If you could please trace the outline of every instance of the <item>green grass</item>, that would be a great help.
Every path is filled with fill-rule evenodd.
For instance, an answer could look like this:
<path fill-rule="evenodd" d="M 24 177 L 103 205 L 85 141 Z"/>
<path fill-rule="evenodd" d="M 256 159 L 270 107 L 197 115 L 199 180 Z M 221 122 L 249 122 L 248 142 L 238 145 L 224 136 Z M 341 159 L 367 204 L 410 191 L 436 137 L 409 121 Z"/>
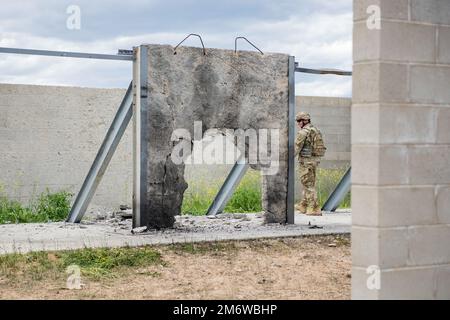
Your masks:
<path fill-rule="evenodd" d="M 224 211 L 231 213 L 250 213 L 262 211 L 261 202 L 261 179 L 259 171 L 249 170 L 244 177 L 230 200 Z M 183 214 L 202 215 L 206 214 L 208 209 L 219 189 L 222 181 L 207 182 L 205 181 L 195 181 L 190 184 L 188 191 L 185 194 L 182 209 Z M 318 169 L 317 176 L 317 189 L 319 204 L 323 205 L 346 171 L 343 167 L 342 169 Z M 351 196 L 348 194 L 339 208 L 350 208 L 351 202 Z M 298 176 L 296 183 L 300 183 Z"/>
<path fill-rule="evenodd" d="M 262 211 L 261 200 L 261 178 L 259 172 L 255 171 L 249 171 L 246 175 L 242 180 L 238 187 L 225 208 L 225 212 L 234 213 L 239 213 L 258 212 Z"/>
<path fill-rule="evenodd" d="M 62 191 L 51 194 L 48 190 L 41 194 L 37 199 L 33 201 L 27 206 L 24 205 L 17 201 L 8 199 L 7 197 L 0 195 L 0 224 L 17 223 L 35 223 L 55 221 L 62 221 L 66 219 L 70 209 L 70 201 L 72 194 L 68 193 L 70 192 Z"/>
<path fill-rule="evenodd" d="M 225 212 L 234 213 L 244 213 L 259 212 L 262 210 L 261 203 L 261 179 L 259 171 L 249 170 L 240 183 L 225 209 Z M 207 210 L 212 202 L 220 187 L 222 181 L 218 180 L 213 182 L 199 181 L 197 180 L 189 186 L 189 191 L 185 193 L 182 208 L 183 214 L 202 215 L 206 214 Z"/>
<path fill-rule="evenodd" d="M 161 254 L 157 251 L 149 247 L 143 247 L 139 248 L 112 248 L 91 249 L 87 248 L 82 250 L 69 251 L 65 251 L 61 253 L 56 253 L 56 255 L 61 261 L 63 267 L 65 268 L 70 265 L 76 265 L 80 267 L 83 275 L 93 278 L 101 278 L 101 277 L 114 275 L 113 271 L 122 267 L 138 267 L 162 263 Z"/>
<path fill-rule="evenodd" d="M 72 196 L 69 192 L 63 191 L 51 193 L 47 190 L 28 206 L 0 195 L 0 224 L 15 223 L 38 223 L 54 221 L 61 221 L 65 220 L 70 210 L 70 200 Z M 262 211 L 261 202 L 261 177 L 259 172 L 254 170 L 249 170 L 242 180 L 226 207 L 224 212 L 235 213 L 250 213 Z M 218 191 L 222 182 L 220 180 L 211 182 L 201 181 L 197 180 L 190 185 L 188 190 L 185 194 L 182 209 L 183 214 L 202 215 L 206 214 L 207 210 Z M 322 206 L 345 172 L 345 169 L 318 169 L 318 179 L 317 183 L 318 199 Z M 351 197 L 349 193 L 341 204 L 341 208 L 349 208 L 351 204 Z M 299 177 L 296 182 L 299 183 Z"/>
<path fill-rule="evenodd" d="M 161 254 L 157 251 L 149 247 L 142 247 L 138 248 L 99 248 L 94 249 L 88 248 L 77 250 L 53 252 L 33 252 L 25 254 L 14 254 L 0 255 L 0 274 L 6 276 L 8 279 L 13 280 L 18 277 L 26 277 L 32 280 L 41 280 L 47 277 L 57 278 L 60 277 L 68 277 L 65 273 L 68 266 L 73 265 L 77 265 L 80 269 L 82 275 L 94 280 L 98 280 L 107 277 L 113 277 L 124 268 L 129 267 L 140 267 L 158 264 L 163 264 Z"/>

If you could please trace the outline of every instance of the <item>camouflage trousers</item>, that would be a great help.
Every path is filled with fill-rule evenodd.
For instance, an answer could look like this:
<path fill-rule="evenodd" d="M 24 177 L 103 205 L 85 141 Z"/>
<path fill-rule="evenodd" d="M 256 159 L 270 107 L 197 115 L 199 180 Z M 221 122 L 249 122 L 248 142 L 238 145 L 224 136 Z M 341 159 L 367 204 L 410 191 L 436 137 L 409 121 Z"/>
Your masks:
<path fill-rule="evenodd" d="M 315 210 L 319 206 L 317 197 L 316 186 L 316 173 L 319 162 L 313 159 L 300 159 L 300 179 L 303 189 L 302 195 L 302 199 L 300 204 L 306 208 Z"/>

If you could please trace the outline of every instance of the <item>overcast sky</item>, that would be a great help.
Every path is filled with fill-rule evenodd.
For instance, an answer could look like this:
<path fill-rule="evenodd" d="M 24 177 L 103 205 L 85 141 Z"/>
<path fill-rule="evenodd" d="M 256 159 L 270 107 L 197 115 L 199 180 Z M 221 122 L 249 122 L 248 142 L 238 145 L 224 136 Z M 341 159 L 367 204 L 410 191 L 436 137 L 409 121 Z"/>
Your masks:
<path fill-rule="evenodd" d="M 207 47 L 234 49 L 235 36 L 245 36 L 262 50 L 268 52 L 279 52 L 294 55 L 301 66 L 317 68 L 329 67 L 351 70 L 352 58 L 352 0 L 225 0 L 221 1 L 201 0 L 111 0 L 107 1 L 79 0 L 24 0 L 18 1 L 0 0 L 0 46 L 26 48 L 115 54 L 119 48 L 128 49 L 143 43 L 150 43 L 175 45 L 190 33 L 200 33 Z M 126 87 L 131 79 L 131 62 L 25 56 L 0 54 L 0 83 L 18 83 L 102 87 Z M 296 94 L 301 95 L 351 96 L 351 77 L 304 75 L 297 75 Z M 66 11 L 70 5 L 77 5 L 81 11 L 81 28 L 77 30 L 68 30 L 66 22 L 70 15 Z M 186 40 L 186 45 L 198 46 L 198 39 Z M 241 43 L 241 48 L 251 50 L 249 46 Z"/>

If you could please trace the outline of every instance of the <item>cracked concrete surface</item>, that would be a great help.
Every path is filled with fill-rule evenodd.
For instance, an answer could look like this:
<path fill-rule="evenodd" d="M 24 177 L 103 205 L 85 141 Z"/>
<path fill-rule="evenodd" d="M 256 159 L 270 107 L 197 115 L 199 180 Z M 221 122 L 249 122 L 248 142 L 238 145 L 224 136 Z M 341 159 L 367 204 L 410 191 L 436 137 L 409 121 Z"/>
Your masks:
<path fill-rule="evenodd" d="M 321 217 L 310 217 L 296 213 L 294 225 L 270 224 L 264 224 L 264 214 L 221 214 L 216 217 L 196 216 L 177 216 L 174 228 L 162 230 L 152 230 L 142 233 L 132 233 L 131 220 L 121 220 L 117 218 L 111 218 L 99 221 L 87 221 L 81 224 L 55 223 L 0 225 L 0 254 L 18 252 L 63 250 L 90 247 L 118 247 L 178 243 L 267 238 L 292 237 L 307 235 L 317 235 L 350 233 L 351 223 L 351 213 L 347 211 L 340 211 L 336 213 L 326 214 Z"/>
<path fill-rule="evenodd" d="M 267 223 L 286 223 L 288 139 L 288 68 L 289 56 L 284 54 L 248 52 L 244 51 L 236 53 L 232 50 L 208 49 L 205 56 L 201 48 L 179 47 L 175 55 L 172 46 L 162 45 L 146 45 L 148 52 L 148 80 L 145 86 L 140 85 L 141 95 L 148 96 L 148 111 L 145 116 L 148 127 L 148 136 L 145 147 L 148 151 L 148 159 L 144 160 L 146 183 L 145 192 L 141 192 L 140 198 L 145 224 L 152 228 L 165 228 L 174 226 L 175 216 L 180 215 L 183 194 L 187 187 L 184 177 L 185 164 L 174 164 L 171 157 L 175 143 L 187 143 L 191 145 L 194 134 L 194 122 L 202 121 L 202 133 L 209 129 L 219 129 L 244 130 L 275 129 L 279 130 L 279 169 L 274 175 L 264 175 L 262 185 L 262 204 Z M 191 139 L 185 138 L 175 142 L 171 140 L 175 129 L 186 129 L 190 134 Z"/>

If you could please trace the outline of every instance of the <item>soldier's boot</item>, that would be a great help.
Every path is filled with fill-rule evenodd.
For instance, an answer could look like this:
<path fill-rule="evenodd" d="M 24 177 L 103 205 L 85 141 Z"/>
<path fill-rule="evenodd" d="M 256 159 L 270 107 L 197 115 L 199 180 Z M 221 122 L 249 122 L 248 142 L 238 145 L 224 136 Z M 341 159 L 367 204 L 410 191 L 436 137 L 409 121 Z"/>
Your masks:
<path fill-rule="evenodd" d="M 306 215 L 311 216 L 322 216 L 321 208 L 319 206 L 316 206 L 312 207 L 308 207 L 307 210 Z"/>
<path fill-rule="evenodd" d="M 301 203 L 295 205 L 295 209 L 301 213 L 304 214 L 307 212 L 307 208 L 305 204 L 301 202 Z"/>

